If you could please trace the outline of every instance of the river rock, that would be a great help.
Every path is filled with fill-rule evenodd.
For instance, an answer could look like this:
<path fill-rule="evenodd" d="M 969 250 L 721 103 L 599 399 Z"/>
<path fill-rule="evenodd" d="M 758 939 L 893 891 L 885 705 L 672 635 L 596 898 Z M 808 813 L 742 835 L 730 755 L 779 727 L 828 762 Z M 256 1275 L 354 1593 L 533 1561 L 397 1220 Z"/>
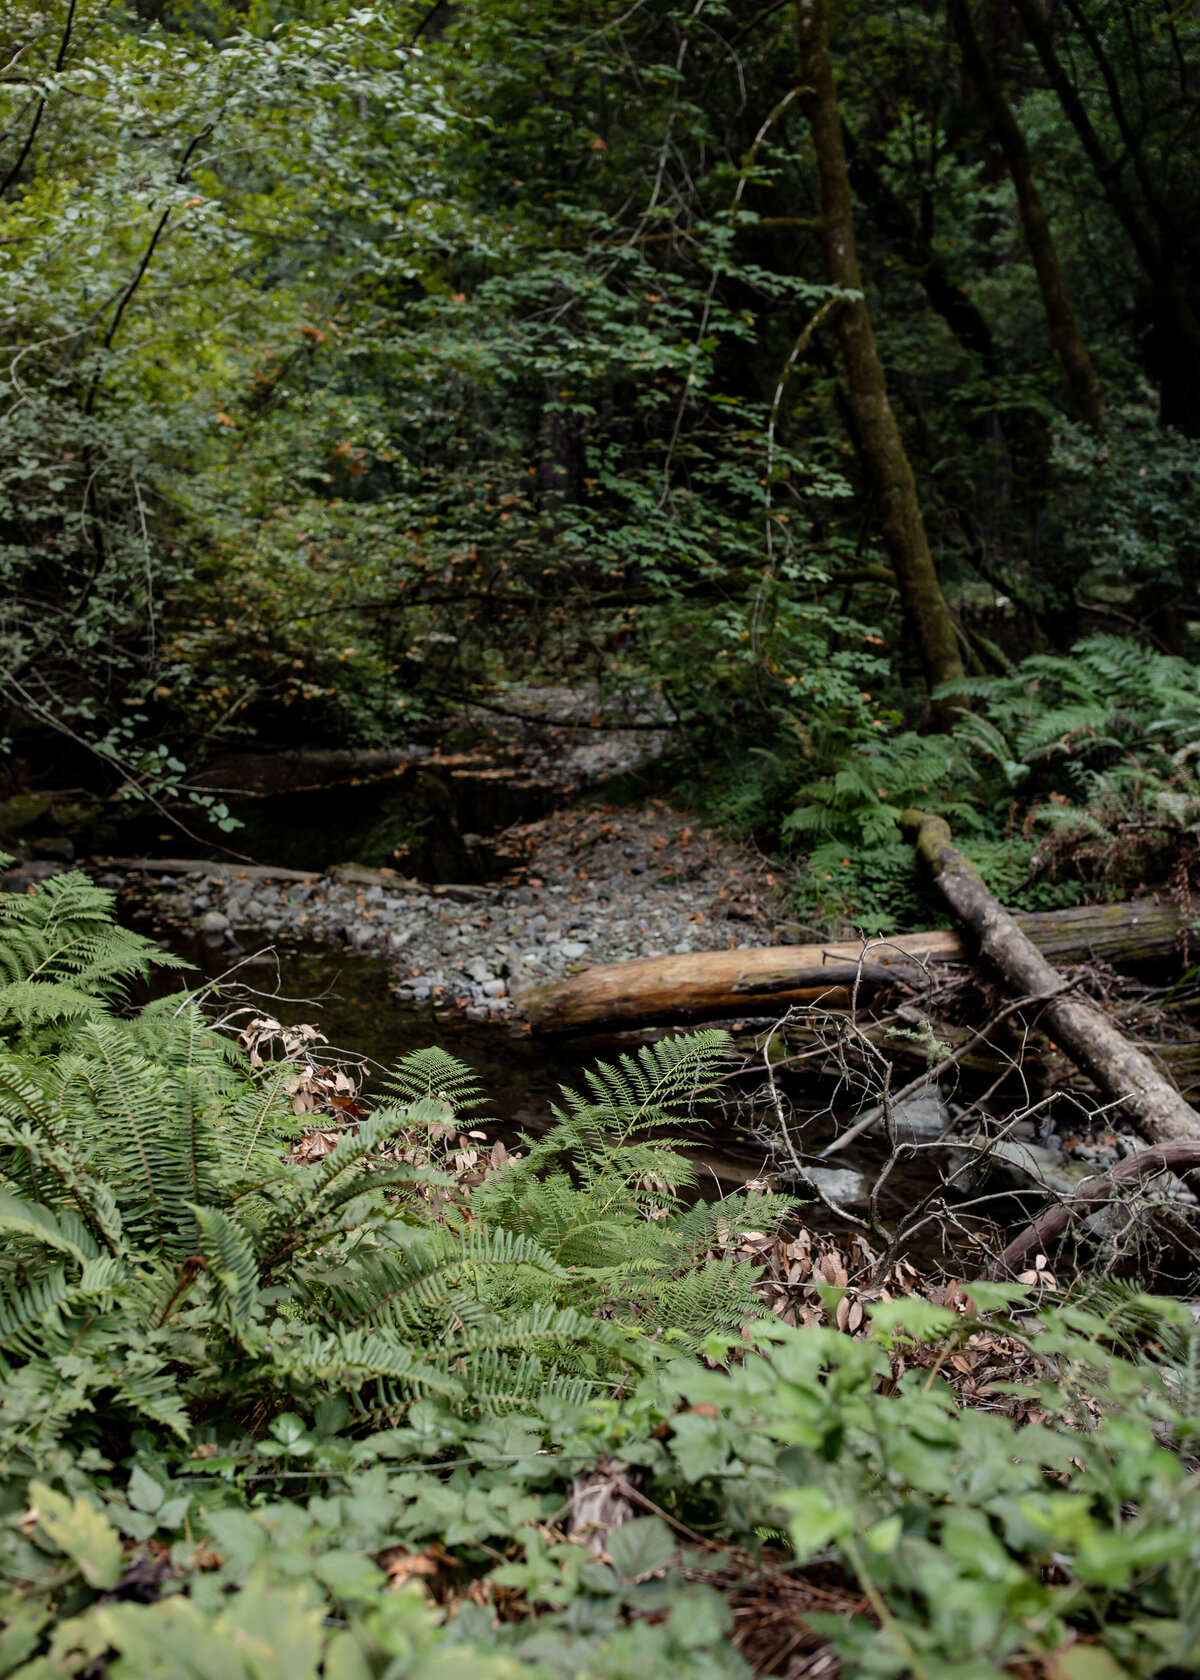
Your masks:
<path fill-rule="evenodd" d="M 897 1140 L 907 1142 L 928 1142 L 940 1136 L 950 1124 L 950 1115 L 940 1091 L 936 1086 L 927 1086 L 893 1105 L 893 1121 Z"/>
<path fill-rule="evenodd" d="M 867 1181 L 864 1175 L 852 1169 L 845 1168 L 813 1167 L 806 1169 L 808 1179 L 832 1201 L 840 1205 L 848 1205 L 865 1200 L 868 1193 Z M 797 1182 L 803 1187 L 804 1180 L 798 1177 Z"/>
<path fill-rule="evenodd" d="M 232 925 L 228 916 L 218 909 L 210 909 L 201 916 L 199 923 L 200 931 L 207 935 L 221 935 L 229 932 Z"/>
<path fill-rule="evenodd" d="M 998 1180 L 1017 1189 L 1039 1188 L 1057 1195 L 1070 1195 L 1084 1179 L 1094 1175 L 1094 1166 L 1070 1160 L 1060 1151 L 1037 1144 L 1007 1138 L 991 1139 L 978 1132 L 971 1141 L 980 1145 L 980 1152 L 971 1151 L 976 1161 L 972 1166 L 966 1151 L 955 1151 L 951 1158 L 953 1167 L 969 1166 L 960 1183 L 968 1178 L 977 1182 L 985 1176 L 991 1181 Z"/>

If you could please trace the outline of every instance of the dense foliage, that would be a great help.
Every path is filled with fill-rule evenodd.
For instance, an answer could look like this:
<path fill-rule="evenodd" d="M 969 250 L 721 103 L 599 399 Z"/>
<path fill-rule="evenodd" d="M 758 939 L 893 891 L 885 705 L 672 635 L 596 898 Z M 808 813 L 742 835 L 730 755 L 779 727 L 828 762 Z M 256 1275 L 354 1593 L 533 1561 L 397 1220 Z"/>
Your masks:
<path fill-rule="evenodd" d="M 576 0 L 427 0 L 350 8 L 324 0 L 0 0 L 0 759 L 6 835 L 32 792 L 108 812 L 141 805 L 218 844 L 238 819 L 196 772 L 231 747 L 394 748 L 518 684 L 571 687 L 603 728 L 627 701 L 675 743 L 662 777 L 725 831 L 763 844 L 806 925 L 881 930 L 939 918 L 899 826 L 907 806 L 939 812 L 1006 902 L 1033 910 L 1164 885 L 1185 905 L 1200 882 L 1200 247 L 1200 6 L 1144 0 Z M 1188 1308 L 1123 1286 L 948 1284 L 895 1300 L 886 1273 L 865 1293 L 758 1274 L 762 1248 L 798 1210 L 759 1186 L 706 1203 L 677 1132 L 722 1075 L 723 1033 L 667 1038 L 594 1067 L 515 1151 L 489 1139 L 468 1069 L 436 1048 L 400 1060 L 383 1091 L 308 1123 L 303 1061 L 261 1021 L 235 1041 L 192 995 L 130 1003 L 164 953 L 114 922 L 111 894 L 67 873 L 0 905 L 0 1680 L 331 1680 L 743 1678 L 800 1664 L 883 1680 L 1174 1678 L 1200 1670 L 1200 1333 Z M 823 1323 L 781 1323 L 799 1288 L 821 1298 Z"/>
<path fill-rule="evenodd" d="M 114 1014 L 113 989 L 151 959 L 150 948 L 106 924 L 104 894 L 74 875 L 7 905 L 0 932 L 5 974 L 40 1001 L 21 1012 L 3 1055 L 0 1485 L 0 1665 L 26 1680 L 97 1673 L 203 1680 L 436 1675 L 746 1675 L 730 1637 L 729 1593 L 822 1558 L 864 1594 L 859 1615 L 809 1617 L 855 1674 L 994 1675 L 1011 1659 L 1048 1654 L 1070 1680 L 1186 1672 L 1199 1656 L 1200 1505 L 1188 1464 L 1200 1418 L 1200 1337 L 1187 1310 L 1128 1293 L 1036 1310 L 1019 1286 L 975 1285 L 973 1304 L 879 1299 L 859 1336 L 765 1320 L 729 1234 L 781 1217 L 782 1203 L 735 1197 L 687 1212 L 672 1187 L 688 1177 L 677 1153 L 640 1135 L 669 1121 L 722 1048 L 712 1035 L 668 1042 L 593 1075 L 541 1141 L 468 1188 L 456 1108 L 474 1098 L 468 1075 L 440 1051 L 408 1057 L 394 1075 L 397 1100 L 347 1123 L 332 1150 L 304 1161 L 286 1092 L 295 1062 L 259 1063 L 204 1023 L 192 1001 Z M 967 1408 L 939 1373 L 974 1366 L 986 1345 L 1025 1357 L 1021 1429 L 1001 1406 Z M 596 1532 L 561 1526 L 581 1486 L 597 1474 L 635 1498 Z"/>
<path fill-rule="evenodd" d="M 211 794 L 188 793 L 187 768 L 238 739 L 389 745 L 464 696 L 529 675 L 657 692 L 682 729 L 691 791 L 719 814 L 774 841 L 803 788 L 789 844 L 819 851 L 814 880 L 845 837 L 829 779 L 859 747 L 877 753 L 895 784 L 948 755 L 915 744 L 926 719 L 910 624 L 879 546 L 880 510 L 839 374 L 833 328 L 843 296 L 825 280 L 814 225 L 815 179 L 789 6 L 641 5 L 530 6 L 139 8 L 55 0 L 34 17 L 12 10 L 0 219 L 7 452 L 0 477 L 4 605 L 0 670 L 19 790 L 33 752 L 64 783 L 225 809 Z M 1196 608 L 1197 425 L 1186 398 L 1193 186 L 1195 9 L 1102 2 L 1054 6 L 1039 32 L 1029 5 L 981 7 L 977 23 L 1030 145 L 1066 285 L 1107 393 L 1102 433 L 1071 413 L 997 141 L 938 4 L 829 8 L 867 296 L 938 570 L 974 678 L 1004 678 L 1031 646 L 1053 661 L 1086 631 L 1137 632 L 1186 657 Z M 836 889 L 817 910 L 878 915 L 869 895 Z M 1012 789 L 1013 820 L 1026 824 L 1045 776 Z"/>

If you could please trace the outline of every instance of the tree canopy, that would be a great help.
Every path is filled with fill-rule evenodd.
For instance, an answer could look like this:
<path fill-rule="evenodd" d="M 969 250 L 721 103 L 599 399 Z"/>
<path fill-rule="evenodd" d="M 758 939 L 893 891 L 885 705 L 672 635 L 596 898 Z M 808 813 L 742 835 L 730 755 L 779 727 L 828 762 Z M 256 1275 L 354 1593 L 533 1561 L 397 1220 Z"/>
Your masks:
<path fill-rule="evenodd" d="M 920 754 L 905 742 L 989 708 L 937 685 L 1008 680 L 1029 653 L 1052 659 L 1098 631 L 1188 660 L 1198 613 L 1197 11 L 1136 0 L 859 5 L 579 4 L 200 6 L 55 0 L 7 12 L 2 134 L 0 383 L 8 444 L 0 470 L 0 670 L 14 787 L 35 758 L 63 783 L 187 802 L 189 772 L 237 740 L 383 745 L 497 681 L 581 672 L 610 688 L 660 692 L 689 747 L 688 773 L 724 817 L 776 835 L 821 805 L 847 753 Z M 813 76 L 812 19 L 828 43 L 826 84 Z"/>

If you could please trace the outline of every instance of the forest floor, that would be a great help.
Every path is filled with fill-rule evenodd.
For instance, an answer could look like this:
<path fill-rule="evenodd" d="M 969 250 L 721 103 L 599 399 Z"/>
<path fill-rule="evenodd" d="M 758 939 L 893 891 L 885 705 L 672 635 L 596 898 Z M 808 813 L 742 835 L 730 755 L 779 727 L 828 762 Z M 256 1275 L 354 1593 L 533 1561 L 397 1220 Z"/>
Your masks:
<path fill-rule="evenodd" d="M 153 923 L 165 943 L 195 933 L 236 958 L 280 940 L 317 941 L 385 959 L 402 999 L 462 1008 L 471 1022 L 504 1021 L 521 989 L 601 964 L 640 957 L 787 942 L 808 932 L 787 921 L 782 884 L 761 852 L 724 838 L 669 801 L 646 793 L 678 742 L 658 695 L 605 698 L 592 684 L 569 688 L 511 686 L 451 714 L 429 737 L 388 753 L 234 755 L 207 773 L 224 791 L 242 788 L 257 802 L 312 788 L 312 809 L 337 809 L 343 818 L 332 856 L 362 856 L 377 809 L 352 803 L 356 794 L 405 801 L 418 777 L 437 778 L 448 791 L 446 810 L 433 827 L 444 835 L 442 856 L 420 849 L 407 864 L 425 879 L 406 879 L 401 855 L 397 868 L 275 868 L 268 828 L 246 830 L 262 861 L 254 866 L 186 859 L 100 861 L 100 883 L 120 890 L 128 912 Z M 464 866 L 463 884 L 433 880 L 422 864 L 457 867 Z M 492 836 L 460 834 L 486 812 Z M 469 877 L 483 855 L 488 878 Z"/>
<path fill-rule="evenodd" d="M 504 838 L 507 875 L 493 883 L 431 886 L 383 870 L 343 869 L 320 875 L 271 878 L 271 871 L 197 862 L 171 874 L 133 868 L 101 874 L 101 883 L 118 888 L 166 934 L 192 929 L 236 956 L 253 946 L 288 939 L 327 941 L 386 958 L 403 997 L 463 1006 L 470 1020 L 503 1019 L 513 1011 L 513 994 L 531 983 L 553 980 L 596 964 L 670 953 L 765 945 L 785 939 L 794 931 L 783 919 L 777 879 L 766 859 L 752 849 L 728 843 L 659 798 L 632 806 L 574 805 L 509 830 Z"/>

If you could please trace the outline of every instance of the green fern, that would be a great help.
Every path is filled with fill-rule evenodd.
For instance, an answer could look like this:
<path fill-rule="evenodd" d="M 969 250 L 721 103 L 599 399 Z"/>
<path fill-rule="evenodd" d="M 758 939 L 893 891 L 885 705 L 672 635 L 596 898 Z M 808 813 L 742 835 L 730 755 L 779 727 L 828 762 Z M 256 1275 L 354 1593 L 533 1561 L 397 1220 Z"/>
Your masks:
<path fill-rule="evenodd" d="M 693 1178 L 685 1155 L 662 1135 L 691 1117 L 729 1044 L 719 1031 L 665 1040 L 587 1072 L 583 1091 L 565 1091 L 551 1131 L 479 1187 L 467 1207 L 439 1163 L 456 1144 L 461 1109 L 480 1102 L 475 1076 L 442 1050 L 405 1057 L 389 1080 L 391 1100 L 362 1119 L 313 1165 L 293 1160 L 285 1065 L 256 1069 L 187 1002 L 156 1003 L 130 1019 L 112 1013 L 120 979 L 148 956 L 106 920 L 108 899 L 57 882 L 31 895 L 6 949 L 6 984 L 43 988 L 55 1037 L 24 1033 L 0 1059 L 0 1373 L 21 1397 L 7 1426 L 38 1457 L 79 1413 L 123 1412 L 183 1433 L 189 1405 L 263 1397 L 270 1405 L 345 1391 L 364 1422 L 395 1416 L 421 1395 L 436 1394 L 459 1409 L 509 1410 L 550 1394 L 575 1402 L 644 1368 L 653 1346 L 732 1329 L 757 1310 L 749 1269 L 707 1257 L 717 1230 L 710 1215 L 680 1203 Z M 417 1134 L 431 1141 L 416 1165 L 391 1146 Z M 784 1203 L 755 1204 L 755 1223 L 779 1222 Z M 726 1221 L 747 1214 L 731 1202 Z"/>
<path fill-rule="evenodd" d="M 112 919 L 114 895 L 76 871 L 49 879 L 31 894 L 0 894 L 0 1023 L 10 1037 L 25 1038 L 34 1030 L 102 1014 L 106 1007 L 125 996 L 130 981 L 146 977 L 152 966 L 187 968 L 185 961 L 165 953 L 143 936 L 115 925 Z M 11 855 L 0 853 L 0 867 L 12 863 Z"/>

